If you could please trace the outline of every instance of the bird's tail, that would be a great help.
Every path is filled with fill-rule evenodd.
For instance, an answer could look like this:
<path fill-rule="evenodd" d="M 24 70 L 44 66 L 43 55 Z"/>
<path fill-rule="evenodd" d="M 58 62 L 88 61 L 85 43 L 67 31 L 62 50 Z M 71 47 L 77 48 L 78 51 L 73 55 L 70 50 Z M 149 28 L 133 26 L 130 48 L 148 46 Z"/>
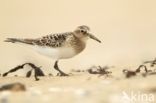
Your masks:
<path fill-rule="evenodd" d="M 31 39 L 25 39 L 13 38 L 8 38 L 4 41 L 6 42 L 19 43 L 23 43 L 33 45 L 33 40 Z"/>

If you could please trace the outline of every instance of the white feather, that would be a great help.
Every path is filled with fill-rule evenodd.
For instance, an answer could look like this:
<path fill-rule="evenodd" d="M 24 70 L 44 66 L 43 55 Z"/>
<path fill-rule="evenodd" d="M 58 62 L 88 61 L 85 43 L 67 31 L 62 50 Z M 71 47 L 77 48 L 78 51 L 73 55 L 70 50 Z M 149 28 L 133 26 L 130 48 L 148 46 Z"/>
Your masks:
<path fill-rule="evenodd" d="M 49 47 L 45 47 L 35 46 L 35 48 L 34 48 L 37 52 L 41 54 L 49 57 L 55 59 L 65 59 L 70 58 L 76 55 L 76 54 L 72 47 L 59 47 L 55 48 Z"/>

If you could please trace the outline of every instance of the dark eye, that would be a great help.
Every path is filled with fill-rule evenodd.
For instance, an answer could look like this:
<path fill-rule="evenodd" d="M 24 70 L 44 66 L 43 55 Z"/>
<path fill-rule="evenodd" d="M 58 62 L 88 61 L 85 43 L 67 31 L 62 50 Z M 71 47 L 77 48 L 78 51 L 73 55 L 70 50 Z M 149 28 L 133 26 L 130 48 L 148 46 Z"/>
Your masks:
<path fill-rule="evenodd" d="M 87 32 L 84 30 L 80 30 L 80 32 L 85 34 Z"/>

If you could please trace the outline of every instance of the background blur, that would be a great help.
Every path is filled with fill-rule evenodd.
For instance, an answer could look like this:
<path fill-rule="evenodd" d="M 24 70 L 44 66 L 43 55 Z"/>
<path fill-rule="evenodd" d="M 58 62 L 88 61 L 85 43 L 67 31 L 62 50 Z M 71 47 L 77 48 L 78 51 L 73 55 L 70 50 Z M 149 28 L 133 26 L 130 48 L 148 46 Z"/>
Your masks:
<path fill-rule="evenodd" d="M 86 25 L 90 26 L 91 30 L 96 36 L 100 38 L 103 43 L 101 44 L 91 40 L 88 41 L 87 47 L 82 53 L 71 59 L 65 60 L 60 61 L 60 67 L 67 71 L 71 69 L 86 69 L 93 65 L 112 65 L 121 67 L 132 66 L 140 63 L 145 60 L 152 59 L 156 56 L 156 5 L 156 0 L 0 0 L 0 72 L 4 72 L 16 66 L 25 62 L 31 62 L 36 63 L 36 65 L 42 66 L 46 72 L 52 72 L 54 61 L 46 57 L 40 55 L 25 46 L 2 42 L 8 37 L 35 38 L 52 33 L 63 32 L 74 30 L 77 26 L 82 25 Z"/>

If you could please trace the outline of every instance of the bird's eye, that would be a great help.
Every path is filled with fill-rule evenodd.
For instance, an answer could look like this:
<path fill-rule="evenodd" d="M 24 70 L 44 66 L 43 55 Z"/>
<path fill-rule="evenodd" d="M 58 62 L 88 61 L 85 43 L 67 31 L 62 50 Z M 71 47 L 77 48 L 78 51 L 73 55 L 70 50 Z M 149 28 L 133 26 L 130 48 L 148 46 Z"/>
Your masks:
<path fill-rule="evenodd" d="M 80 30 L 80 32 L 85 34 L 87 32 L 84 30 Z"/>

